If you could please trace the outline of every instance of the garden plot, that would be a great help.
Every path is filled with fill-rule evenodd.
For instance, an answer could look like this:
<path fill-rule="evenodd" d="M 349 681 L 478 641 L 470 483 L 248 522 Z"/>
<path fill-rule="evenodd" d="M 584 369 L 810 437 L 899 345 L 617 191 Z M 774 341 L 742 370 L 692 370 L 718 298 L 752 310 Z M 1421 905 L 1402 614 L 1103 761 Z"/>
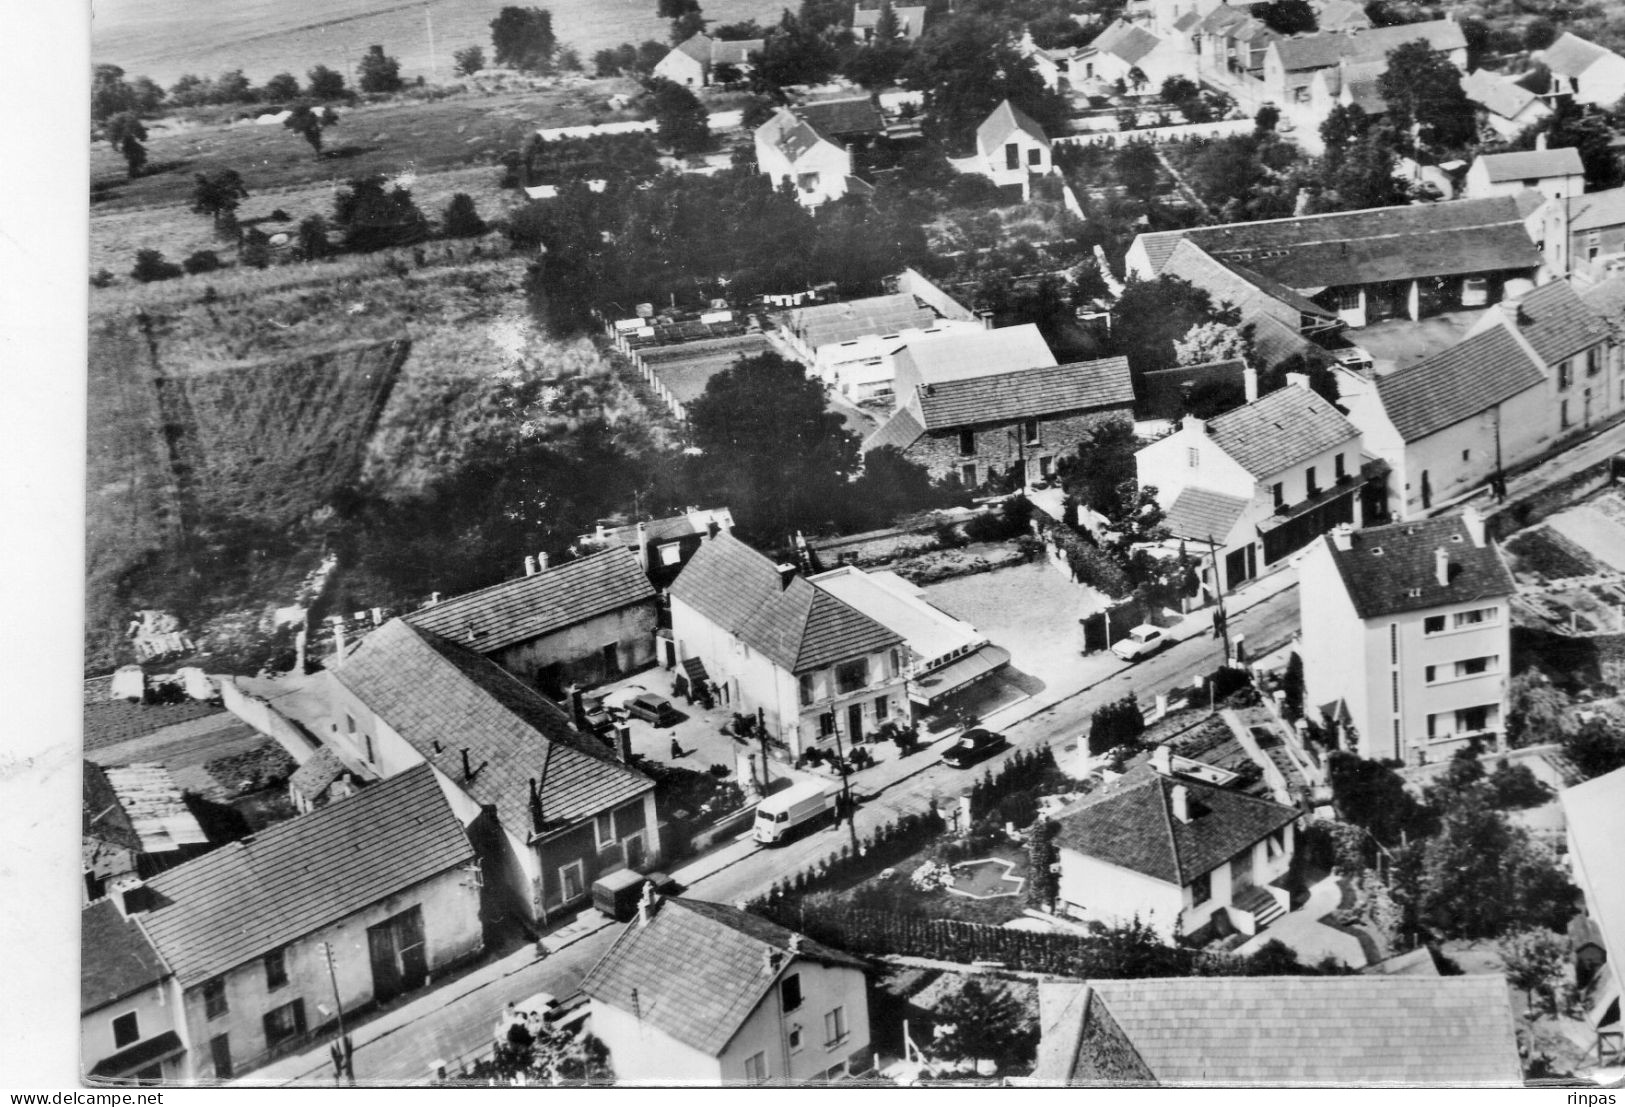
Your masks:
<path fill-rule="evenodd" d="M 1546 520 L 1547 526 L 1582 549 L 1592 561 L 1603 563 L 1597 567 L 1625 572 L 1625 498 L 1616 492 L 1610 492 L 1592 501 L 1561 512 Z"/>

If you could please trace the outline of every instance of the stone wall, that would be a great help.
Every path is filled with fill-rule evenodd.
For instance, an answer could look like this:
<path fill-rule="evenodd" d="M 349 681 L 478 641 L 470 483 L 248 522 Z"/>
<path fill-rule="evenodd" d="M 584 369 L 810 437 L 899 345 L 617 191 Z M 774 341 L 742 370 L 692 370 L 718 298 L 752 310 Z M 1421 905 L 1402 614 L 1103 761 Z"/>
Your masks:
<path fill-rule="evenodd" d="M 905 451 L 908 459 L 927 468 L 936 479 L 961 472 L 965 466 L 974 464 L 976 468 L 974 485 L 987 483 L 990 470 L 1001 476 L 1023 460 L 1028 463 L 1030 478 L 1037 479 L 1040 471 L 1037 458 L 1051 457 L 1051 471 L 1062 456 L 1073 451 L 1094 428 L 1112 420 L 1130 418 L 1130 407 L 1121 407 L 1048 416 L 1038 419 L 1039 438 L 1036 442 L 1017 441 L 1022 435 L 1019 421 L 973 427 L 975 451 L 971 454 L 962 454 L 959 428 L 926 433 Z"/>

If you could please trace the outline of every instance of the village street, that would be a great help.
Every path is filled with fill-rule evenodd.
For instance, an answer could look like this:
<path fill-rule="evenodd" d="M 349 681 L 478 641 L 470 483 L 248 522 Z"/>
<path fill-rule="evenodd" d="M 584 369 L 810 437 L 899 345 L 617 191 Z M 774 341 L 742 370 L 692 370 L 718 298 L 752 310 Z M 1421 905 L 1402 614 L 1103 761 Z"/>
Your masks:
<path fill-rule="evenodd" d="M 446 1062 L 455 1074 L 459 1059 L 470 1059 L 489 1048 L 493 1023 L 505 1003 L 547 992 L 561 998 L 571 994 L 621 928 L 590 909 L 543 939 L 549 955 L 539 960 L 529 945 L 351 1030 L 357 1082 L 421 1083 L 429 1078 L 431 1062 Z M 1063 760 L 1087 728 L 1093 710 L 1132 691 L 1149 707 L 1158 696 L 1219 664 L 1221 649 L 1210 633 L 1202 632 L 1139 664 L 1127 666 L 1106 654 L 1080 660 L 1080 664 L 1099 667 L 1100 676 L 1067 699 L 1055 703 L 1040 699 L 1012 705 L 985 720 L 1009 737 L 1012 749 L 983 764 L 995 767 L 1017 750 L 1050 745 Z M 673 871 L 674 877 L 693 898 L 729 903 L 759 894 L 779 879 L 839 849 L 849 832 L 844 822 L 772 850 L 763 849 L 746 837 Z M 983 771 L 953 769 L 939 762 L 941 741 L 906 758 L 885 762 L 853 779 L 859 806 L 854 823 L 860 836 L 903 813 L 921 811 L 938 800 L 951 801 Z M 1265 587 L 1238 602 L 1254 605 L 1237 613 L 1237 600 L 1231 599 L 1231 633 L 1243 635 L 1255 656 L 1284 643 L 1298 630 L 1298 594 L 1295 586 L 1277 592 Z M 257 1070 L 237 1082 L 245 1087 L 327 1082 L 332 1072 L 325 1043 Z"/>

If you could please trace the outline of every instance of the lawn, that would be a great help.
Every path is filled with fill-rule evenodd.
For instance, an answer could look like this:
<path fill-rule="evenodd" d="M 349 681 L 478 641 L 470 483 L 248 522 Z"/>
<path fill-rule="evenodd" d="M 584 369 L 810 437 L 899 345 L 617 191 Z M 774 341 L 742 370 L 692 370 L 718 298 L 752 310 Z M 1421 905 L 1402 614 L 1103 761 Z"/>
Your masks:
<path fill-rule="evenodd" d="M 1522 574 L 1537 573 L 1548 579 L 1555 579 L 1588 575 L 1597 571 L 1598 566 L 1590 554 L 1571 539 L 1548 526 L 1541 525 L 1516 535 L 1505 544 L 1506 551 L 1512 555 L 1514 572 Z"/>
<path fill-rule="evenodd" d="M 844 889 L 818 892 L 805 897 L 805 906 L 810 909 L 865 909 L 994 925 L 1001 925 L 1020 916 L 1027 903 L 1023 894 L 978 898 L 941 889 L 921 890 L 910 881 L 915 872 L 928 862 L 945 863 L 959 843 L 948 838 L 934 842 L 918 853 L 892 867 L 890 876 L 877 874 Z M 1006 880 L 1004 865 L 956 867 L 956 885 L 968 891 L 1009 891 L 1013 881 L 1021 880 L 1023 892 L 1030 868 L 1025 850 L 1017 844 L 1000 844 L 967 860 L 973 863 L 991 858 L 1010 863 Z"/>

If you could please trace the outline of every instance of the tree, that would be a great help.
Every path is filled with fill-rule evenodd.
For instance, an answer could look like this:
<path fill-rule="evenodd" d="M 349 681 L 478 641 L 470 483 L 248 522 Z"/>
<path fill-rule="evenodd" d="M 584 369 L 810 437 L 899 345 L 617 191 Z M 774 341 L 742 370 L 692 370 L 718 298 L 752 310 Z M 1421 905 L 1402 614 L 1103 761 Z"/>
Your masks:
<path fill-rule="evenodd" d="M 194 212 L 210 216 L 217 230 L 225 227 L 242 200 L 248 198 L 250 194 L 240 174 L 234 169 L 224 169 L 208 174 L 195 174 L 191 208 Z"/>
<path fill-rule="evenodd" d="M 171 279 L 182 275 L 182 268 L 166 260 L 160 251 L 152 249 L 145 249 L 137 252 L 135 265 L 130 274 L 136 280 L 143 283 Z"/>
<path fill-rule="evenodd" d="M 1573 913 L 1576 893 L 1555 856 L 1490 805 L 1487 787 L 1479 785 L 1453 793 L 1450 806 L 1441 812 L 1438 832 L 1423 843 L 1418 883 L 1420 915 L 1425 924 L 1446 937 L 1490 938 L 1516 928 L 1537 927 L 1562 930 Z"/>
<path fill-rule="evenodd" d="M 1345 105 L 1337 104 L 1329 112 L 1319 128 L 1319 132 L 1324 148 L 1323 162 L 1329 169 L 1335 171 L 1348 150 L 1371 128 L 1372 121 L 1365 111 L 1356 104 Z"/>
<path fill-rule="evenodd" d="M 454 63 L 454 70 L 458 76 L 471 76 L 485 68 L 485 56 L 481 46 L 475 44 L 456 50 L 453 55 Z"/>
<path fill-rule="evenodd" d="M 1288 36 L 1315 32 L 1319 26 L 1313 6 L 1306 0 L 1272 0 L 1256 9 L 1256 14 L 1270 29 L 1281 35 Z"/>
<path fill-rule="evenodd" d="M 312 214 L 300 222 L 297 231 L 298 250 L 301 256 L 308 261 L 316 260 L 328 255 L 331 251 L 326 220 L 320 214 Z"/>
<path fill-rule="evenodd" d="M 212 102 L 221 104 L 248 103 L 257 100 L 257 95 L 250 82 L 241 69 L 233 69 L 225 72 L 213 82 Z"/>
<path fill-rule="evenodd" d="M 1020 54 L 1003 24 L 985 15 L 967 12 L 931 23 L 916 44 L 903 76 L 906 86 L 923 92 L 929 131 L 953 149 L 970 149 L 978 125 L 1006 98 L 1051 133 L 1057 133 L 1069 110 L 1064 100 L 1046 87 L 1030 61 Z"/>
<path fill-rule="evenodd" d="M 166 96 L 165 90 L 154 81 L 146 76 L 138 76 L 129 83 L 133 102 L 133 110 L 144 116 L 150 116 L 158 112 Z"/>
<path fill-rule="evenodd" d="M 937 1048 L 950 1057 L 967 1060 L 991 1059 L 1003 1066 L 1031 1062 L 1036 1051 L 1037 1033 L 1019 1000 L 1003 987 L 984 988 L 980 980 L 967 980 L 958 993 L 941 1002 L 936 1012 L 938 1025 L 953 1028 L 937 1038 Z"/>
<path fill-rule="evenodd" d="M 1116 179 L 1130 197 L 1148 204 L 1156 198 L 1160 190 L 1160 160 L 1154 148 L 1149 143 L 1131 142 L 1120 147 L 1113 159 L 1113 173 Z"/>
<path fill-rule="evenodd" d="M 946 500 L 943 492 L 933 484 L 929 471 L 906 457 L 896 446 L 883 446 L 864 455 L 862 474 L 851 484 L 847 503 L 851 505 L 853 518 L 849 522 L 857 529 L 886 526 L 904 515 L 938 506 Z"/>
<path fill-rule="evenodd" d="M 1201 365 L 1231 359 L 1249 359 L 1252 353 L 1251 344 L 1240 328 L 1234 325 L 1212 321 L 1196 324 L 1182 338 L 1173 342 L 1177 364 L 1185 366 Z"/>
<path fill-rule="evenodd" d="M 1519 929 L 1503 936 L 1496 945 L 1502 960 L 1508 983 L 1524 992 L 1530 1015 L 1536 1014 L 1535 995 L 1540 992 L 1549 1008 L 1555 1012 L 1558 988 L 1564 979 L 1569 953 L 1569 943 L 1565 937 L 1546 929 Z"/>
<path fill-rule="evenodd" d="M 705 19 L 697 9 L 671 20 L 668 39 L 674 46 L 680 44 L 705 31 Z"/>
<path fill-rule="evenodd" d="M 1173 342 L 1184 337 L 1197 324 L 1210 321 L 1236 322 L 1234 315 L 1216 312 L 1208 292 L 1180 278 L 1165 275 L 1151 281 L 1130 279 L 1113 309 L 1111 335 L 1116 352 L 1126 355 L 1137 385 L 1142 375 L 1149 371 L 1171 367 L 1178 364 Z"/>
<path fill-rule="evenodd" d="M 284 72 L 275 75 L 266 81 L 262 89 L 265 100 L 273 105 L 296 100 L 300 94 L 300 87 L 298 81 L 291 73 Z"/>
<path fill-rule="evenodd" d="M 670 147 L 675 156 L 683 157 L 702 152 L 710 143 L 708 113 L 692 91 L 670 80 L 655 78 L 650 83 L 654 115 L 657 122 L 657 134 L 661 142 Z"/>
<path fill-rule="evenodd" d="M 1121 746 L 1134 744 L 1145 729 L 1144 717 L 1133 692 L 1121 699 L 1104 705 L 1093 712 L 1088 737 L 1088 750 L 1093 755 L 1099 755 Z"/>
<path fill-rule="evenodd" d="M 120 66 L 108 64 L 97 64 L 93 70 L 90 103 L 92 121 L 99 122 L 107 120 L 118 114 L 135 110 L 135 97 L 130 85 L 124 80 L 125 72 Z"/>
<path fill-rule="evenodd" d="M 474 201 L 468 194 L 459 192 L 453 195 L 443 212 L 442 221 L 442 232 L 449 237 L 469 237 L 483 234 L 487 228 L 487 224 L 479 215 Z"/>
<path fill-rule="evenodd" d="M 1366 760 L 1345 751 L 1332 751 L 1327 758 L 1327 777 L 1332 791 L 1333 803 L 1341 818 L 1368 830 L 1377 841 L 1386 846 L 1397 845 L 1406 835 L 1415 835 L 1426 829 L 1429 813 L 1405 789 L 1403 780 L 1391 769 L 1375 761 Z"/>
<path fill-rule="evenodd" d="M 698 0 L 658 0 L 657 7 L 657 15 L 659 19 L 674 20 L 690 14 L 698 14 L 701 10 L 701 6 Z"/>
<path fill-rule="evenodd" d="M 364 251 L 411 244 L 422 240 L 428 233 L 427 221 L 413 201 L 409 190 L 399 186 L 388 190 L 382 174 L 350 179 L 347 187 L 335 195 L 332 223 L 344 232 L 346 249 Z"/>
<path fill-rule="evenodd" d="M 826 525 L 833 507 L 840 502 L 858 458 L 857 443 L 838 414 L 828 411 L 820 383 L 808 379 L 802 367 L 772 352 L 740 360 L 711 379 L 704 393 L 688 407 L 693 444 L 701 452 L 692 461 L 692 488 L 733 507 L 742 534 L 768 544 L 783 544 L 796 531 L 815 531 Z"/>
<path fill-rule="evenodd" d="M 310 100 L 321 103 L 345 100 L 349 95 L 346 89 L 344 75 L 323 65 L 318 64 L 307 72 L 307 94 Z"/>
<path fill-rule="evenodd" d="M 1554 686 L 1536 669 L 1514 675 L 1509 690 L 1509 704 L 1506 733 L 1509 747 L 1517 748 L 1567 740 L 1574 730 L 1568 717 L 1572 704 L 1568 696 Z"/>
<path fill-rule="evenodd" d="M 1086 429 L 1073 455 L 1063 455 L 1057 464 L 1057 473 L 1066 492 L 1101 514 L 1110 516 L 1120 511 L 1123 486 L 1136 480 L 1135 452 L 1138 447 L 1131 422 L 1126 419 L 1114 419 Z"/>
<path fill-rule="evenodd" d="M 305 139 L 319 158 L 323 148 L 323 133 L 327 127 L 337 124 L 339 117 L 330 107 L 324 107 L 319 110 L 308 103 L 302 102 L 290 108 L 290 113 L 284 120 L 284 127 Z"/>
<path fill-rule="evenodd" d="M 834 43 L 816 28 L 785 8 L 778 24 L 767 33 L 761 55 L 753 71 L 752 80 L 755 91 L 766 92 L 797 84 L 814 84 L 824 82 L 836 69 L 839 59 Z"/>
<path fill-rule="evenodd" d="M 1572 147 L 1577 150 L 1585 172 L 1587 192 L 1611 189 L 1625 182 L 1625 178 L 1612 145 L 1614 116 L 1608 113 L 1588 111 L 1565 97 L 1558 100 L 1551 115 L 1521 132 L 1513 145 L 1518 149 L 1531 149 L 1543 133 L 1550 148 Z"/>
<path fill-rule="evenodd" d="M 146 128 L 133 111 L 123 111 L 106 120 L 103 132 L 107 141 L 126 160 L 128 177 L 132 179 L 138 177 L 147 161 L 147 153 L 144 143 L 148 136 Z"/>
<path fill-rule="evenodd" d="M 1461 87 L 1461 75 L 1446 54 L 1433 48 L 1424 41 L 1418 40 L 1390 50 L 1387 56 L 1388 66 L 1378 82 L 1379 93 L 1388 105 L 1388 118 L 1401 142 L 1414 141 L 1431 150 L 1452 150 L 1464 148 L 1474 143 L 1478 134 L 1475 108 Z"/>
<path fill-rule="evenodd" d="M 1574 732 L 1563 739 L 1563 749 L 1566 756 L 1588 780 L 1625 766 L 1625 733 L 1615 721 L 1598 717 L 1582 723 Z"/>
<path fill-rule="evenodd" d="M 208 103 L 210 99 L 211 83 L 194 74 L 183 74 L 171 87 L 168 94 L 171 102 L 180 107 L 190 107 Z"/>
<path fill-rule="evenodd" d="M 506 6 L 490 24 L 496 64 L 530 72 L 546 72 L 551 66 L 557 43 L 553 29 L 551 12 L 544 9 Z"/>
<path fill-rule="evenodd" d="M 1279 108 L 1272 104 L 1264 104 L 1257 112 L 1254 117 L 1255 129 L 1255 135 L 1262 136 L 1275 133 L 1281 117 Z"/>
<path fill-rule="evenodd" d="M 381 45 L 372 45 L 357 67 L 358 85 L 362 93 L 377 94 L 388 94 L 400 91 L 405 86 L 399 74 L 400 65 L 396 58 L 385 55 Z"/>
<path fill-rule="evenodd" d="M 1523 48 L 1530 51 L 1546 50 L 1555 41 L 1560 32 L 1556 24 L 1550 19 L 1543 16 L 1538 16 L 1525 25 L 1522 42 Z"/>
<path fill-rule="evenodd" d="M 217 253 L 212 250 L 199 250 L 188 256 L 182 263 L 185 273 L 193 275 L 217 270 L 222 267 L 222 263 Z"/>
<path fill-rule="evenodd" d="M 1408 204 L 1413 199 L 1409 183 L 1395 175 L 1401 142 L 1389 127 L 1372 127 L 1333 157 L 1328 145 L 1324 178 L 1328 189 L 1312 209 L 1315 213 L 1334 210 L 1359 210 Z"/>

